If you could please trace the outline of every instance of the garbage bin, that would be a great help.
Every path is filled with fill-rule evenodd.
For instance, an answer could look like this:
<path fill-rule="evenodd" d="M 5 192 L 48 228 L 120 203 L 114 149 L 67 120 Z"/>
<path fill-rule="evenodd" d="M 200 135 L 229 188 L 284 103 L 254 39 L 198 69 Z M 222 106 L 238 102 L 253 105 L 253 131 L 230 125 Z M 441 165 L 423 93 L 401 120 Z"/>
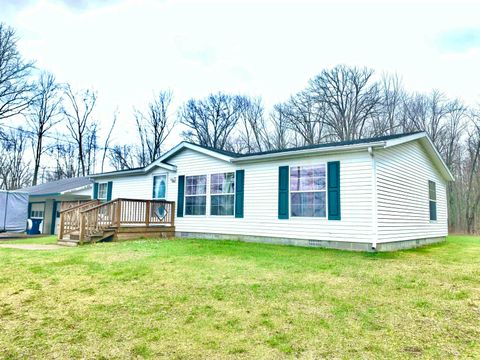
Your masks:
<path fill-rule="evenodd" d="M 31 228 L 26 232 L 30 235 L 34 235 L 41 234 L 41 226 L 43 219 L 37 219 L 33 218 L 35 219 L 30 219 L 32 224 Z"/>

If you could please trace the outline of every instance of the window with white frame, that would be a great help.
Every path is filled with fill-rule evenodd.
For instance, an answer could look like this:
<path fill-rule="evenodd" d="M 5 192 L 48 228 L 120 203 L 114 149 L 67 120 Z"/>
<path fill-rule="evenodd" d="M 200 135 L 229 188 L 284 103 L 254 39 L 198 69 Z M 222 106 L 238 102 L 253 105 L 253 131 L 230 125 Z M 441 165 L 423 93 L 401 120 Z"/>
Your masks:
<path fill-rule="evenodd" d="M 167 178 L 166 174 L 161 174 L 163 175 L 158 175 L 153 177 L 153 199 L 165 199 L 166 195 L 166 188 Z"/>
<path fill-rule="evenodd" d="M 197 176 L 186 176 L 185 181 L 185 215 L 206 215 L 207 185 L 207 175 L 199 175 Z"/>
<path fill-rule="evenodd" d="M 106 200 L 107 198 L 107 183 L 99 183 L 98 186 L 98 199 L 101 200 Z"/>
<path fill-rule="evenodd" d="M 326 168 L 325 164 L 310 166 L 299 166 L 290 168 L 290 187 L 291 217 L 326 217 Z"/>
<path fill-rule="evenodd" d="M 235 176 L 233 172 L 229 173 L 225 173 L 211 174 L 210 179 L 210 215 L 229 215 L 234 216 L 235 188 Z"/>

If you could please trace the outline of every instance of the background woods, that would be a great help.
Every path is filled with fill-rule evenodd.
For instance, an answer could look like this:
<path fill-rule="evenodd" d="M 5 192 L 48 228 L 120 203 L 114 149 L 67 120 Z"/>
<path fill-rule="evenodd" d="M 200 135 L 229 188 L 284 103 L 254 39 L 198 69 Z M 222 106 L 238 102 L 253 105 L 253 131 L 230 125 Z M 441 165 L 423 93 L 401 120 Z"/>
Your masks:
<path fill-rule="evenodd" d="M 53 74 L 41 71 L 19 53 L 14 29 L 0 23 L 0 189 L 11 189 L 67 177 L 82 176 L 111 169 L 120 170 L 147 165 L 161 155 L 165 149 L 167 139 L 172 136 L 215 148 L 246 153 L 328 142 L 350 140 L 390 134 L 423 131 L 427 132 L 456 178 L 449 186 L 448 193 L 451 232 L 478 232 L 480 223 L 480 107 L 465 104 L 459 99 L 450 99 L 437 89 L 427 93 L 411 93 L 404 88 L 400 78 L 395 75 L 377 73 L 372 69 L 340 65 L 333 68 L 322 70 L 301 89 L 284 101 L 266 109 L 261 98 L 220 92 L 185 101 L 179 107 L 174 107 L 174 92 L 167 90 L 158 91 L 152 98 L 131 111 L 132 132 L 122 138 L 116 138 L 118 111 L 109 119 L 99 119 L 96 114 L 96 103 L 102 99 L 93 89 L 79 89 L 69 84 L 58 82 Z"/>

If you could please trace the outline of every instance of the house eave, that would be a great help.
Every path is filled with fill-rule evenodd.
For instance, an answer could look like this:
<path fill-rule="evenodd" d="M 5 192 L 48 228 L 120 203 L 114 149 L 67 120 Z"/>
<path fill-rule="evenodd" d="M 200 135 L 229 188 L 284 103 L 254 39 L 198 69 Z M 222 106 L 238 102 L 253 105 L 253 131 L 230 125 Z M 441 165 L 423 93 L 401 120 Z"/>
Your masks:
<path fill-rule="evenodd" d="M 120 177 L 136 175 L 142 175 L 147 173 L 152 170 L 155 166 L 163 168 L 170 171 L 176 171 L 176 166 L 164 163 L 156 164 L 152 166 L 148 166 L 144 168 L 139 169 L 119 171 L 113 172 L 94 174 L 88 175 L 92 179 L 97 179 L 113 177 Z"/>
<path fill-rule="evenodd" d="M 311 156 L 320 154 L 324 154 L 351 152 L 359 151 L 367 149 L 370 147 L 385 147 L 385 141 L 381 141 L 379 142 L 375 142 L 351 145 L 337 146 L 333 146 L 321 148 L 313 149 L 305 149 L 292 151 L 288 151 L 268 154 L 264 154 L 248 156 L 244 156 L 237 158 L 231 160 L 232 163 L 239 163 L 257 161 L 266 161 L 274 159 L 280 159 L 294 157 L 307 156 Z"/>

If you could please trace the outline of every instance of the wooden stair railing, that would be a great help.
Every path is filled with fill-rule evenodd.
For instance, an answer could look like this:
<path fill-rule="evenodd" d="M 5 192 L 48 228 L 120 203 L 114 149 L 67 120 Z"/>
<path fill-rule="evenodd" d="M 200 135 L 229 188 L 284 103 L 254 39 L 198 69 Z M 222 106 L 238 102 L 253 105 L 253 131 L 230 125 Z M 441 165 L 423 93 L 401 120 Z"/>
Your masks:
<path fill-rule="evenodd" d="M 117 229 L 122 226 L 131 226 L 142 225 L 146 226 L 167 225 L 174 226 L 175 203 L 171 201 L 159 200 L 145 200 L 120 198 L 79 211 L 79 223 L 80 230 L 79 237 L 81 245 L 87 238 L 100 235 L 105 231 L 109 229 Z"/>
<path fill-rule="evenodd" d="M 80 231 L 80 215 L 81 211 L 97 206 L 101 202 L 98 200 L 93 200 L 91 201 L 85 202 L 75 206 L 70 207 L 66 209 L 60 211 L 60 220 L 58 238 L 63 239 L 65 235 L 69 234 L 75 231 Z"/>

